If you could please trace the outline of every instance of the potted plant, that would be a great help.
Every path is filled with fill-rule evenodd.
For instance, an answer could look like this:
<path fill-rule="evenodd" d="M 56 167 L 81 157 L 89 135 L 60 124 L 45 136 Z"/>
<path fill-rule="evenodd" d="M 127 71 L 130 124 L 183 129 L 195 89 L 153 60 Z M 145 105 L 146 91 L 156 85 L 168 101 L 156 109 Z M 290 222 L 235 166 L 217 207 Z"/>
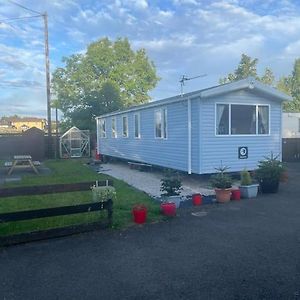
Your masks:
<path fill-rule="evenodd" d="M 110 186 L 99 186 L 95 185 L 91 187 L 92 191 L 92 198 L 94 202 L 102 202 L 106 201 L 110 199 L 114 201 L 116 198 L 116 192 L 114 187 Z"/>
<path fill-rule="evenodd" d="M 161 208 L 164 213 L 167 208 L 167 211 L 172 211 L 173 215 L 175 210 L 171 207 L 175 207 L 178 208 L 180 204 L 181 198 L 180 194 L 182 189 L 182 185 L 178 173 L 171 170 L 167 170 L 165 173 L 164 177 L 161 181 L 161 185 L 160 189 L 163 203 L 161 204 Z M 176 208 L 175 211 L 176 213 Z M 171 212 L 167 213 L 168 214 Z"/>
<path fill-rule="evenodd" d="M 258 168 L 255 172 L 255 175 L 259 182 L 261 190 L 264 193 L 274 193 L 278 192 L 279 184 L 282 174 L 285 170 L 283 163 L 279 160 L 279 156 L 274 156 L 272 152 L 270 156 L 271 157 L 265 157 L 265 159 L 260 161 L 259 160 Z"/>
<path fill-rule="evenodd" d="M 133 218 L 135 223 L 140 224 L 141 224 L 145 223 L 147 216 L 147 207 L 145 205 L 141 204 L 137 204 L 133 206 L 132 211 Z"/>
<path fill-rule="evenodd" d="M 254 198 L 257 196 L 258 188 L 259 185 L 252 182 L 252 179 L 250 173 L 245 169 L 240 173 L 241 179 L 241 184 L 239 188 L 241 193 L 241 197 L 244 198 Z"/>
<path fill-rule="evenodd" d="M 217 174 L 212 175 L 210 181 L 211 181 L 211 185 L 215 188 L 216 196 L 217 201 L 221 203 L 230 202 L 232 182 L 234 182 L 233 181 L 230 175 L 225 172 L 230 168 L 225 166 L 221 166 L 217 168 L 214 168 L 218 171 Z"/>
<path fill-rule="evenodd" d="M 195 194 L 193 194 L 192 197 L 192 201 L 194 206 L 197 206 L 202 205 L 202 195 L 199 193 Z"/>

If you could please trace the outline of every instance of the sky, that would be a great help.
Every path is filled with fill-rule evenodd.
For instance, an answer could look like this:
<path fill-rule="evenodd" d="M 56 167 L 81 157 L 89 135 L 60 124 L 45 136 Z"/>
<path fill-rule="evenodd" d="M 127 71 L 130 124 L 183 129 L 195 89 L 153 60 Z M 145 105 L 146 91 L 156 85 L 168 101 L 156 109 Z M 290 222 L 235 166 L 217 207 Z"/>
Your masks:
<path fill-rule="evenodd" d="M 236 68 L 242 53 L 258 59 L 258 73 L 262 74 L 266 67 L 270 67 L 277 78 L 290 74 L 296 58 L 300 57 L 300 0 L 294 0 L 135 0 L 12 0 L 36 11 L 48 13 L 49 24 L 50 66 L 52 72 L 58 67 L 64 66 L 61 58 L 77 53 L 83 53 L 89 43 L 105 37 L 114 40 L 119 37 L 127 37 L 134 50 L 145 48 L 148 56 L 155 64 L 158 76 L 162 78 L 156 88 L 150 92 L 153 101 L 180 94 L 180 79 L 182 75 L 189 77 L 207 74 L 207 76 L 187 81 L 183 92 L 189 92 L 218 84 L 218 80 Z M 36 15 L 15 5 L 8 0 L 0 0 L 0 115 L 13 115 L 46 117 L 46 97 L 43 18 L 38 18 L 9 21 L 5 19 Z"/>

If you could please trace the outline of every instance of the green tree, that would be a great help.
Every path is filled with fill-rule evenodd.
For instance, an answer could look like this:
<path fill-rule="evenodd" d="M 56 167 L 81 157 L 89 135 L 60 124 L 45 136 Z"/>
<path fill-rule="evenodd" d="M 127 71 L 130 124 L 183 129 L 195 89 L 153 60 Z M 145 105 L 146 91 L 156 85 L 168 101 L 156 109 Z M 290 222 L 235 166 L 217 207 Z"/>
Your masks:
<path fill-rule="evenodd" d="M 275 81 L 275 77 L 271 69 L 270 68 L 266 68 L 265 71 L 264 75 L 260 78 L 257 79 L 264 83 L 269 85 L 273 85 Z"/>
<path fill-rule="evenodd" d="M 268 68 L 266 68 L 263 76 L 259 77 L 257 73 L 257 69 L 258 59 L 256 58 L 253 59 L 249 56 L 245 54 L 242 54 L 240 62 L 239 62 L 238 66 L 233 73 L 229 73 L 226 77 L 222 78 L 218 81 L 222 84 L 242 79 L 246 78 L 250 76 L 266 84 L 272 85 L 273 84 L 275 79 L 272 71 Z"/>
<path fill-rule="evenodd" d="M 64 114 L 64 120 L 65 124 L 71 124 L 83 129 L 95 129 L 95 124 L 94 117 L 120 108 L 147 102 L 150 98 L 148 92 L 155 87 L 159 79 L 156 74 L 156 70 L 154 64 L 148 58 L 144 49 L 140 49 L 136 51 L 132 50 L 128 40 L 120 38 L 113 42 L 106 38 L 104 38 L 89 45 L 85 54 L 78 54 L 63 58 L 65 67 L 58 68 L 54 71 L 52 81 L 52 87 L 56 95 L 59 104 L 59 108 Z"/>
<path fill-rule="evenodd" d="M 283 77 L 278 81 L 277 86 L 278 89 L 292 96 L 293 100 L 294 101 L 284 103 L 284 110 L 288 112 L 300 112 L 300 58 L 299 58 L 295 60 L 293 68 L 292 74 L 286 77 Z"/>

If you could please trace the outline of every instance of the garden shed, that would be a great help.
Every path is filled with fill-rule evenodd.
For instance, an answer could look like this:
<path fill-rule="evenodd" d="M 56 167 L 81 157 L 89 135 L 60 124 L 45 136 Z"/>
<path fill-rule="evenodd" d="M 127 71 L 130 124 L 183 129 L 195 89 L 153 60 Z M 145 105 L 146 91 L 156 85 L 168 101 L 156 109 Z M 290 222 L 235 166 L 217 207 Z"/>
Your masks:
<path fill-rule="evenodd" d="M 60 157 L 63 158 L 89 157 L 90 155 L 90 137 L 89 130 L 81 130 L 76 127 L 72 127 L 60 137 Z"/>
<path fill-rule="evenodd" d="M 103 115 L 96 118 L 97 124 L 97 140 L 99 152 L 103 155 L 121 158 L 130 161 L 140 162 L 185 171 L 189 173 L 202 174 L 214 173 L 216 167 L 222 164 L 230 167 L 230 171 L 240 171 L 245 168 L 252 170 L 256 168 L 258 161 L 272 152 L 281 155 L 282 149 L 282 101 L 290 101 L 291 97 L 279 91 L 252 78 L 242 80 L 160 100 Z"/>

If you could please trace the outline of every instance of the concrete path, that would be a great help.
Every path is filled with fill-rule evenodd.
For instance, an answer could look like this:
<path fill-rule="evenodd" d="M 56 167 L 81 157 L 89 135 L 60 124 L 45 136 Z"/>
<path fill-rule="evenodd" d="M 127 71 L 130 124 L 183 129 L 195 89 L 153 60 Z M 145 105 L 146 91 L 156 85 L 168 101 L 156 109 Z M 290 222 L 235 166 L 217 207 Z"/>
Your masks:
<path fill-rule="evenodd" d="M 226 204 L 220 204 L 180 210 L 180 215 L 173 219 L 160 223 L 137 226 L 121 231 L 117 230 L 103 231 L 0 249 L 0 299 L 99 299 L 103 300 L 138 299 L 169 299 L 173 300 L 182 299 L 250 299 L 285 299 L 300 300 L 300 165 L 294 165 L 291 170 L 289 183 L 282 185 L 278 194 L 261 195 L 256 199 L 237 201 Z"/>
<path fill-rule="evenodd" d="M 114 162 L 112 163 L 107 163 L 100 166 L 99 171 L 101 173 L 106 174 L 124 181 L 138 189 L 143 191 L 153 197 L 160 197 L 161 193 L 160 188 L 161 183 L 160 181 L 163 177 L 163 172 L 159 170 L 142 172 L 136 169 L 130 169 L 126 163 L 122 162 Z M 207 180 L 205 180 L 199 176 L 183 174 L 181 174 L 183 190 L 182 193 L 183 196 L 191 195 L 196 193 L 200 193 L 204 195 L 211 195 L 215 193 L 212 189 L 208 188 L 209 184 Z"/>

